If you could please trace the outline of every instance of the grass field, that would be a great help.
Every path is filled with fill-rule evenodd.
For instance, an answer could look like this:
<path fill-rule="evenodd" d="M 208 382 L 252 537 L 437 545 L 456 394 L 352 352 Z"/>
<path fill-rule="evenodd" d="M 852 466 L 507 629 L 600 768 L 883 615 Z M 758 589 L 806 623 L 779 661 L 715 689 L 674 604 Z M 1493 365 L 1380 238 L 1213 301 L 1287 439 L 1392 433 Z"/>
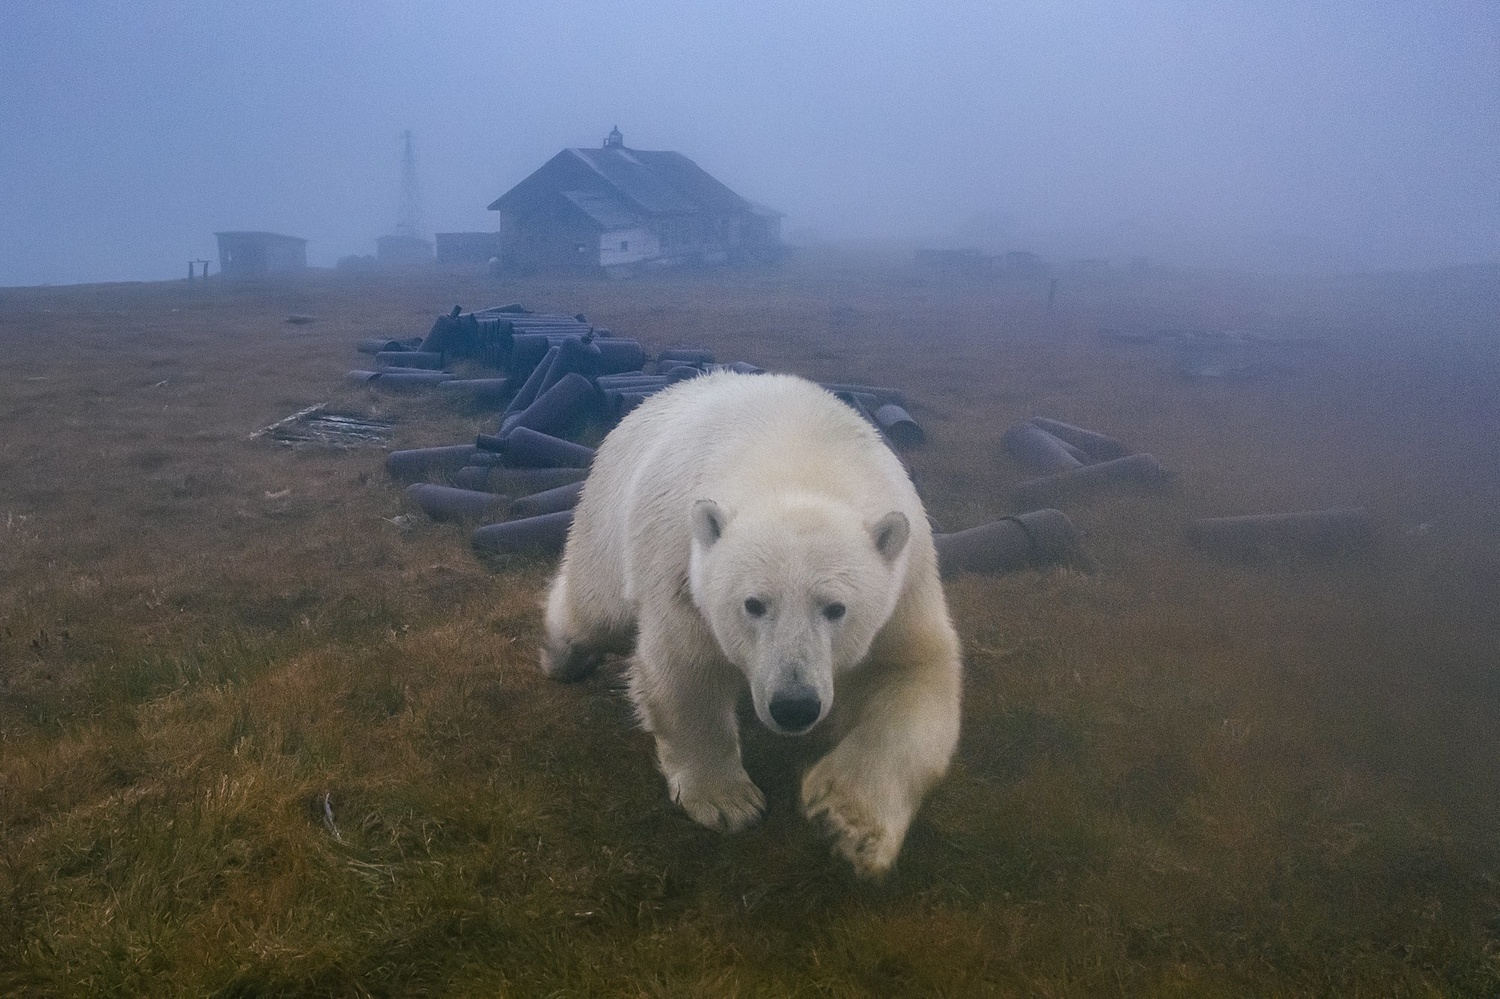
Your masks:
<path fill-rule="evenodd" d="M 383 283 L 315 274 L 296 284 L 237 288 L 210 282 L 0 290 L 0 982 L 5 996 L 1497 996 L 1500 986 L 1500 288 L 1492 272 L 1289 281 L 1178 274 L 1063 276 L 1055 314 L 1034 284 L 935 279 L 886 260 L 828 255 L 771 274 L 689 275 L 619 283 L 432 277 Z M 794 810 L 806 747 L 747 729 L 747 766 L 771 801 L 765 823 L 729 839 L 697 828 L 667 802 L 647 736 L 632 728 L 618 666 L 577 687 L 546 683 L 535 667 L 546 564 L 480 565 L 462 528 L 413 517 L 377 450 L 292 451 L 250 433 L 316 401 L 398 421 L 394 447 L 463 442 L 495 421 L 421 397 L 381 397 L 343 381 L 363 335 L 424 333 L 440 310 L 511 302 L 576 313 L 652 345 L 702 344 L 775 370 L 903 387 L 930 442 L 909 456 L 935 520 L 952 531 L 1011 513 L 1007 489 L 1027 474 L 1003 454 L 1000 435 L 1014 420 L 1045 414 L 1115 434 L 1177 472 L 1164 491 L 1101 496 L 1067 506 L 1099 568 L 957 578 L 947 589 L 966 652 L 964 732 L 952 775 L 930 796 L 888 881 L 856 882 Z M 1231 562 L 1190 548 L 1184 530 L 1193 517 L 1364 504 L 1380 525 L 1374 545 L 1333 558 Z M 1169 349 L 1102 338 L 1099 328 L 1255 331 L 1257 356 L 1284 366 L 1256 380 L 1183 379 Z"/>

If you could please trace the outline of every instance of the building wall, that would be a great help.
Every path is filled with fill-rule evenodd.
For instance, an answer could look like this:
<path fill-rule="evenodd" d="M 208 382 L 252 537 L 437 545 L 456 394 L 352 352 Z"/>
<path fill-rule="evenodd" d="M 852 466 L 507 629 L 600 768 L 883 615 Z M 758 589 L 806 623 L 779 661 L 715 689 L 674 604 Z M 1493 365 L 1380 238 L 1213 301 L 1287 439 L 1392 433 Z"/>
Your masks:
<path fill-rule="evenodd" d="M 297 273 L 306 269 L 306 242 L 297 238 L 255 233 L 218 233 L 220 273 L 227 277 L 253 278 L 281 274 Z"/>
<path fill-rule="evenodd" d="M 521 219 L 506 218 L 502 211 L 502 264 L 506 270 L 524 274 L 540 271 L 582 273 L 597 272 L 600 267 L 601 235 L 597 227 L 588 225 L 561 213 L 538 212 Z"/>
<path fill-rule="evenodd" d="M 436 253 L 437 263 L 446 266 L 473 265 L 486 265 L 491 258 L 502 256 L 501 233 L 489 232 L 454 232 L 435 234 Z"/>
<path fill-rule="evenodd" d="M 615 230 L 600 234 L 598 241 L 598 263 L 605 267 L 625 266 L 644 262 L 656 258 L 660 253 L 659 239 L 645 226 L 626 230 Z"/>
<path fill-rule="evenodd" d="M 268 242 L 266 248 L 267 272 L 272 274 L 300 272 L 306 269 L 306 244 L 300 241 L 289 240 L 285 241 L 277 240 Z"/>

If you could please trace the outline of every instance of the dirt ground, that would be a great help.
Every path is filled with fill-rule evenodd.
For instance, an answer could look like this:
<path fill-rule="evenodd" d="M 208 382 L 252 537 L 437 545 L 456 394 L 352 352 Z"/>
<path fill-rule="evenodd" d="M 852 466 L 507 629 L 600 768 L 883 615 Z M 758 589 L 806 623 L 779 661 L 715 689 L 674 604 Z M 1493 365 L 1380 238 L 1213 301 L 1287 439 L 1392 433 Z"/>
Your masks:
<path fill-rule="evenodd" d="M 627 282 L 317 274 L 279 285 L 190 282 L 0 290 L 0 992 L 10 995 L 1492 995 L 1500 991 L 1500 678 L 1500 279 L 1493 270 L 1292 280 L 1178 272 L 1061 274 L 1051 311 L 1045 280 L 939 276 L 887 258 L 820 253 L 773 272 L 663 276 Z M 966 651 L 965 728 L 954 771 L 926 803 L 893 876 L 877 886 L 854 881 L 794 812 L 803 748 L 747 730 L 747 765 L 771 801 L 765 823 L 731 839 L 697 829 L 671 806 L 623 698 L 618 665 L 577 687 L 547 684 L 535 669 L 545 562 L 482 565 L 469 550 L 467 526 L 427 522 L 383 470 L 384 449 L 294 450 L 251 434 L 314 402 L 394 422 L 393 448 L 466 442 L 498 420 L 421 395 L 383 395 L 345 380 L 364 336 L 423 334 L 441 311 L 509 303 L 576 314 L 654 347 L 697 345 L 774 370 L 902 388 L 928 443 L 906 455 L 937 525 L 955 531 L 1013 513 L 1012 486 L 1027 475 L 1000 443 L 1014 421 L 1046 415 L 1112 434 L 1173 470 L 1163 488 L 1110 491 L 1065 505 L 1095 566 L 956 578 L 947 591 Z M 1348 506 L 1366 507 L 1377 528 L 1370 544 L 1330 555 L 1226 559 L 1188 544 L 1193 518 Z"/>

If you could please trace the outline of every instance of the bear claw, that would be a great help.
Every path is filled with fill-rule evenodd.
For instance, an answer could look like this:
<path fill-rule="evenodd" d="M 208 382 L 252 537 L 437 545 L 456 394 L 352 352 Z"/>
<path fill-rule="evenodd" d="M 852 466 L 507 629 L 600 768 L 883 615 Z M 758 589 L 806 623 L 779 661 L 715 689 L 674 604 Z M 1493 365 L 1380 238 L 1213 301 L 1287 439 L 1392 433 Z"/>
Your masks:
<path fill-rule="evenodd" d="M 851 864 L 860 877 L 877 878 L 887 873 L 893 865 L 901 844 L 884 824 L 871 818 L 866 807 L 834 781 L 826 778 L 815 780 L 816 768 L 804 785 L 803 812 L 807 819 L 822 828 L 832 839 L 833 851 Z"/>
<path fill-rule="evenodd" d="M 738 832 L 755 823 L 763 813 L 765 805 L 764 794 L 743 772 L 738 778 L 719 781 L 693 781 L 680 777 L 669 780 L 671 799 L 685 810 L 694 821 L 708 828 L 727 833 Z"/>
<path fill-rule="evenodd" d="M 558 648 L 549 644 L 543 647 L 541 655 L 541 665 L 545 674 L 553 680 L 566 683 L 578 682 L 587 678 L 593 674 L 602 658 L 600 654 L 569 644 Z"/>

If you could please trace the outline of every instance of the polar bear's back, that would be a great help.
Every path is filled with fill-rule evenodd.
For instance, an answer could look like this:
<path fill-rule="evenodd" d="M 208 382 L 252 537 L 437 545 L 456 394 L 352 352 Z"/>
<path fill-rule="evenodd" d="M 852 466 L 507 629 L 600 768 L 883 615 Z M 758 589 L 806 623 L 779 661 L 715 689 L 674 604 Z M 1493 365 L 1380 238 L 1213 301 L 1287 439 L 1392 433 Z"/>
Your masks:
<path fill-rule="evenodd" d="M 868 423 L 850 407 L 810 381 L 787 375 L 743 375 L 725 372 L 685 381 L 648 399 L 615 428 L 599 448 L 576 514 L 567 557 L 586 561 L 576 568 L 605 575 L 632 600 L 642 585 L 684 572 L 690 552 L 690 510 L 698 499 L 711 499 L 733 511 L 777 493 L 810 492 L 846 502 L 870 523 L 894 508 L 904 511 L 916 530 L 926 536 L 926 518 L 903 467 Z"/>

